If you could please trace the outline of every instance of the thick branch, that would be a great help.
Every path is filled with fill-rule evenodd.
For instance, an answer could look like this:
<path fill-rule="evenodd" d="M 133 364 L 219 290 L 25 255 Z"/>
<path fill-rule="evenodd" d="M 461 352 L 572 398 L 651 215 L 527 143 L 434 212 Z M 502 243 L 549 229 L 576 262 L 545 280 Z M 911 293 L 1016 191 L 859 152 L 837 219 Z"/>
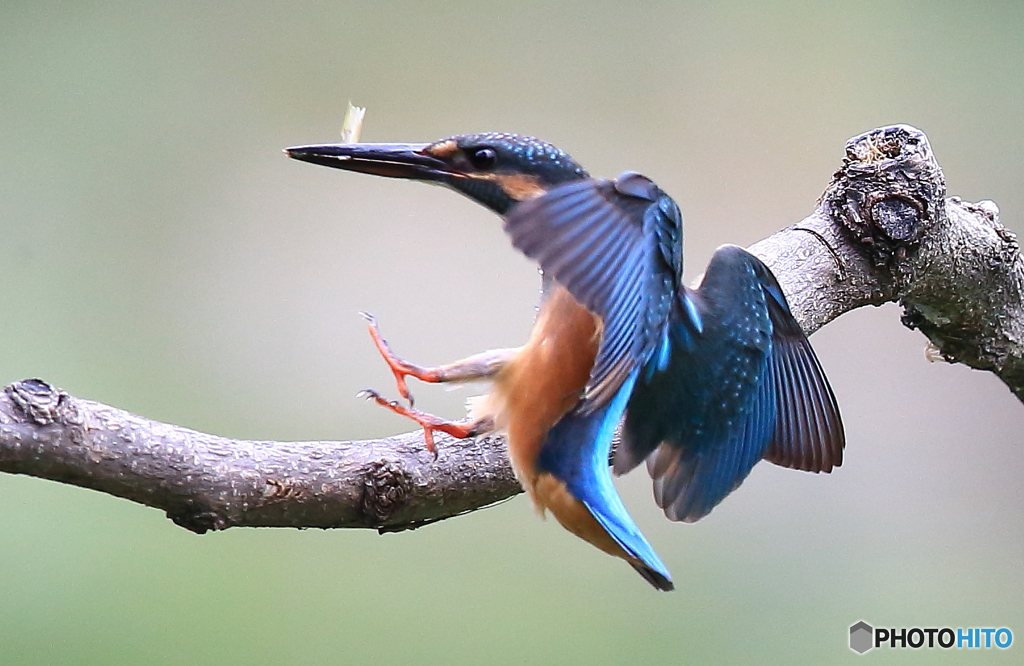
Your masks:
<path fill-rule="evenodd" d="M 385 531 L 408 529 L 484 507 L 521 492 L 508 464 L 500 436 L 468 442 L 439 437 L 437 461 L 425 451 L 420 432 L 357 442 L 259 442 L 232 440 L 148 420 L 111 407 L 71 397 L 38 379 L 10 384 L 0 396 L 0 471 L 36 476 L 99 490 L 164 510 L 174 522 L 196 532 L 235 526 L 370 527 Z M 994 372 L 1024 401 L 1024 266 L 1015 237 L 999 224 L 997 207 L 990 202 L 971 204 L 945 197 L 945 181 L 923 133 L 907 125 L 877 129 L 848 141 L 845 160 L 811 216 L 751 247 L 777 274 L 798 320 L 810 333 L 852 308 L 895 301 L 904 306 L 903 323 L 923 331 L 947 359 Z"/>
<path fill-rule="evenodd" d="M 420 431 L 383 439 L 351 442 L 270 442 L 233 440 L 148 420 L 109 406 L 75 398 L 35 378 L 9 385 L 0 396 L 0 469 L 95 489 L 164 510 L 175 523 L 198 533 L 235 526 L 358 527 L 392 531 L 413 528 L 492 504 L 521 492 L 505 456 L 500 438 L 460 440 L 438 438 L 438 460 L 425 450 Z"/>

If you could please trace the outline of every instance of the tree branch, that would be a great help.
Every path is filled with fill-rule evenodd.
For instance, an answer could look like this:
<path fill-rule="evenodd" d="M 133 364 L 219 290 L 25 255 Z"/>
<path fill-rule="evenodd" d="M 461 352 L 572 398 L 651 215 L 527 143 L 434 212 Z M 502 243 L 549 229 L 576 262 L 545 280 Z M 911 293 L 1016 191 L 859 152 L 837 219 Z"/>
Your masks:
<path fill-rule="evenodd" d="M 391 531 L 413 528 L 493 504 L 521 492 L 507 461 L 500 436 L 464 441 L 438 436 L 438 460 L 425 451 L 420 431 L 382 439 L 350 442 L 259 442 L 227 439 L 153 421 L 101 404 L 75 398 L 35 378 L 8 385 L 0 397 L 0 471 L 35 476 L 94 489 L 164 510 L 174 522 L 197 533 L 236 526 L 357 527 Z M 972 204 L 945 197 L 945 181 L 923 133 L 909 126 L 891 126 L 855 137 L 847 143 L 845 158 L 811 216 L 751 247 L 775 272 L 801 325 L 811 333 L 847 310 L 894 301 L 904 306 L 903 324 L 924 332 L 946 360 L 994 372 L 1024 401 L 1024 268 L 1016 238 L 999 224 L 997 207 L 991 201 Z"/>
<path fill-rule="evenodd" d="M 904 124 L 874 130 L 848 140 L 843 166 L 836 172 L 813 215 L 751 247 L 776 273 L 797 319 L 809 334 L 843 313 L 863 306 L 897 302 L 904 307 L 903 324 L 924 333 L 948 362 L 958 362 L 997 374 L 1019 399 L 1024 399 L 1024 265 L 1016 237 L 999 223 L 997 206 L 989 200 L 973 204 L 946 197 L 945 181 L 924 133 Z"/>

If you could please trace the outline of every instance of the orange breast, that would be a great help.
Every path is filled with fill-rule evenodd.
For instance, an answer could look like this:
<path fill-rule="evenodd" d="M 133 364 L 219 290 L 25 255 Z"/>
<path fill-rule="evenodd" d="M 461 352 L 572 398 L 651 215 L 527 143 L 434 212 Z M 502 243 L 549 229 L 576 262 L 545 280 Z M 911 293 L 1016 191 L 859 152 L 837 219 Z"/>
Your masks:
<path fill-rule="evenodd" d="M 497 400 L 498 425 L 505 428 L 511 461 L 521 481 L 531 495 L 536 481 L 535 462 L 549 429 L 578 402 L 589 378 L 599 344 L 602 327 L 599 319 L 582 306 L 563 288 L 556 285 L 543 304 L 528 342 L 496 378 L 494 396 Z"/>
<path fill-rule="evenodd" d="M 635 565 L 643 564 L 628 555 L 604 529 L 581 502 L 570 493 L 563 482 L 546 473 L 537 473 L 536 460 L 549 430 L 577 404 L 590 377 L 603 329 L 600 319 L 592 314 L 561 287 L 556 286 L 543 305 L 528 342 L 497 376 L 485 410 L 494 417 L 497 426 L 505 429 L 510 458 L 518 478 L 539 511 L 549 510 L 566 529 L 609 554 L 620 557 Z"/>

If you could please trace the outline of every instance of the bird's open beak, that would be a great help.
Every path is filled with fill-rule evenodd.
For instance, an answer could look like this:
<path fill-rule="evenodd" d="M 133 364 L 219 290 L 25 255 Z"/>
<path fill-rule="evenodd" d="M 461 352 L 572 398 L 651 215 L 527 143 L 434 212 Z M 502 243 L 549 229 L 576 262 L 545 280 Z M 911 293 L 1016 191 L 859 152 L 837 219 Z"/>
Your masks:
<path fill-rule="evenodd" d="M 454 172 L 448 164 L 422 152 L 429 144 L 348 143 L 302 146 L 286 148 L 284 152 L 292 158 L 321 165 L 357 172 L 387 177 L 431 181 L 437 181 L 462 174 Z"/>

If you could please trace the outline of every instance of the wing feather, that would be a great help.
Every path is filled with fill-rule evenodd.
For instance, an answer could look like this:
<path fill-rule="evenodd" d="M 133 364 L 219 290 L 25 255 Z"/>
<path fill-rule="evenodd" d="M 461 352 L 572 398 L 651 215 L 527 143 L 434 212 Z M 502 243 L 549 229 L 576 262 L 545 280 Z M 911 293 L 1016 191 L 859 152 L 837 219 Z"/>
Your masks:
<path fill-rule="evenodd" d="M 778 406 L 776 427 L 770 444 L 765 454 L 765 459 L 781 466 L 812 472 L 829 472 L 833 468 L 842 464 L 845 436 L 837 401 L 810 343 L 791 313 L 776 280 L 767 268 L 760 264 L 763 271 L 761 278 L 767 286 L 769 313 L 773 326 L 773 349 L 772 362 L 776 369 Z"/>
<path fill-rule="evenodd" d="M 652 182 L 639 174 L 627 173 L 613 181 L 592 179 L 565 184 L 535 199 L 517 205 L 506 218 L 505 228 L 516 248 L 538 262 L 543 272 L 565 287 L 574 298 L 601 319 L 603 328 L 600 346 L 579 410 L 587 413 L 607 403 L 631 373 L 646 362 L 663 336 L 671 298 L 660 292 L 673 291 L 678 281 L 677 269 L 664 258 L 678 255 L 677 248 L 660 248 L 658 243 L 681 235 L 681 221 L 674 203 L 666 208 L 678 217 L 670 220 L 665 213 L 664 195 Z"/>
<path fill-rule="evenodd" d="M 743 481 L 761 457 L 782 465 L 810 471 L 827 471 L 841 463 L 844 437 L 836 401 L 808 341 L 789 310 L 776 279 L 762 262 L 741 248 L 726 245 L 716 252 L 697 291 L 683 290 L 671 317 L 672 343 L 667 364 L 637 384 L 627 410 L 622 444 L 616 455 L 615 473 L 624 473 L 645 458 L 654 483 L 655 500 L 672 520 L 694 521 L 705 515 Z"/>

